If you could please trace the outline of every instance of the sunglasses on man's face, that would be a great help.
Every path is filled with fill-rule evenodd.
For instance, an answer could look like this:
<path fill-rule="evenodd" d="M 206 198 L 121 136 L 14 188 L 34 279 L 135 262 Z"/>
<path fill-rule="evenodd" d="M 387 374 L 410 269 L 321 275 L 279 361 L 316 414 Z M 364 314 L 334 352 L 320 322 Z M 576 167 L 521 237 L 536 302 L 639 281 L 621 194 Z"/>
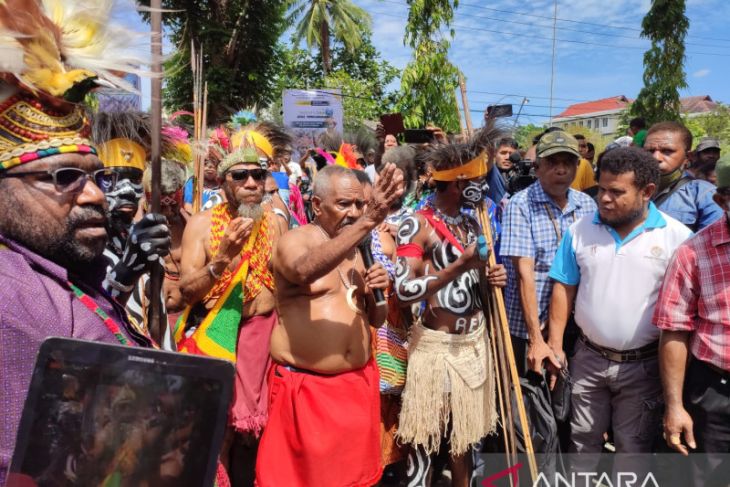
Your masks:
<path fill-rule="evenodd" d="M 227 173 L 232 181 L 242 182 L 243 181 L 247 181 L 250 176 L 254 181 L 259 182 L 263 182 L 266 178 L 267 174 L 267 170 L 258 168 L 256 169 L 239 169 L 228 171 Z"/>
<path fill-rule="evenodd" d="M 51 179 L 57 191 L 61 193 L 68 193 L 81 192 L 87 180 L 92 179 L 97 186 L 105 193 L 113 190 L 117 180 L 117 174 L 112 170 L 108 168 L 99 169 L 92 171 L 86 171 L 79 168 L 69 167 L 64 167 L 53 170 L 21 172 L 11 173 L 0 173 L 0 178 L 20 178 L 30 176 L 35 176 L 39 179 Z"/>

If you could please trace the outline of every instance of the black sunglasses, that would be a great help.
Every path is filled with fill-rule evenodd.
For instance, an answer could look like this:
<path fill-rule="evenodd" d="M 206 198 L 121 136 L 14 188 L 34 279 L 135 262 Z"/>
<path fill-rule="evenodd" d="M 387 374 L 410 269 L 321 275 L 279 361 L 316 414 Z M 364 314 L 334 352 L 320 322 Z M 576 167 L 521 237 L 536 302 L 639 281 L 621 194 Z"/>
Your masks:
<path fill-rule="evenodd" d="M 108 168 L 99 169 L 92 171 L 86 171 L 79 168 L 69 167 L 65 167 L 52 170 L 23 172 L 11 173 L 0 173 L 0 178 L 18 178 L 30 176 L 38 176 L 42 179 L 52 179 L 56 190 L 62 193 L 70 193 L 82 191 L 87 180 L 91 178 L 96 185 L 105 193 L 113 190 L 117 180 L 117 174 L 112 170 Z"/>
<path fill-rule="evenodd" d="M 261 182 L 265 180 L 267 175 L 267 170 L 259 168 L 255 169 L 239 169 L 228 171 L 227 173 L 233 181 L 247 181 L 249 177 L 253 178 L 255 182 Z"/>

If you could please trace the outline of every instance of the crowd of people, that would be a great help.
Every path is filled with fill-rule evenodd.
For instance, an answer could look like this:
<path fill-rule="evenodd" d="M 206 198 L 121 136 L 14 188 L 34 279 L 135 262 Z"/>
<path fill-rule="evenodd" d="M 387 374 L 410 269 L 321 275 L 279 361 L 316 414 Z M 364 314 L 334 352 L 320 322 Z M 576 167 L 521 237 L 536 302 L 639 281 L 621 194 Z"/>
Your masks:
<path fill-rule="evenodd" d="M 112 73 L 87 73 L 68 83 L 61 77 L 43 80 L 15 74 L 2 77 L 0 114 L 0 346 L 0 484 L 4 483 L 38 347 L 46 337 L 57 336 L 209 356 L 234 363 L 235 375 L 226 436 L 219 454 L 217 486 L 310 486 L 433 485 L 447 469 L 453 486 L 468 486 L 474 475 L 474 455 L 484 450 L 508 419 L 499 415 L 489 293 L 503 294 L 510 335 L 509 340 L 520 375 L 542 374 L 551 388 L 567 369 L 572 379 L 569 414 L 563 425 L 562 445 L 575 454 L 601 453 L 608 443 L 618 453 L 652 453 L 665 446 L 684 454 L 730 451 L 730 220 L 730 158 L 721 156 L 718 140 L 703 137 L 693 149 L 693 136 L 682 123 L 632 121 L 629 132 L 598 154 L 588 138 L 549 126 L 524 148 L 492 119 L 473 134 L 447 134 L 433 126 L 431 143 L 405 144 L 398 133 L 344 134 L 326 130 L 311 147 L 295 147 L 287 129 L 273 123 L 225 124 L 208 129 L 200 172 L 194 173 L 195 144 L 185 127 L 169 120 L 162 129 L 161 185 L 153 188 L 150 163 L 152 140 L 149 117 L 141 112 L 85 112 L 77 91 Z M 74 485 L 74 464 L 70 461 L 54 485 Z M 156 267 L 164 273 L 161 293 L 153 289 L 151 274 Z M 151 310 L 159 298 L 163 326 L 154 329 Z M 594 457 L 585 455 L 572 468 L 590 471 Z M 695 479 L 707 474 L 709 461 L 702 456 Z M 149 203 L 158 191 L 162 210 L 154 214 Z M 118 471 L 118 485 L 130 485 Z"/>

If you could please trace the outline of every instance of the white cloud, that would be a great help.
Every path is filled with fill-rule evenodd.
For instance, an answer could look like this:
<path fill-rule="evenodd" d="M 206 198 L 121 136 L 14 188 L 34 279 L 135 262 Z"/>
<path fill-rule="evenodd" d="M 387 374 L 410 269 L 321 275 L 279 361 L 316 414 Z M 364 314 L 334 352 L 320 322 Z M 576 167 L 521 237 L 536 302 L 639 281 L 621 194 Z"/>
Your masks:
<path fill-rule="evenodd" d="M 692 76 L 696 78 L 701 78 L 706 76 L 710 74 L 711 70 L 706 68 L 702 69 L 701 69 L 693 73 Z"/>

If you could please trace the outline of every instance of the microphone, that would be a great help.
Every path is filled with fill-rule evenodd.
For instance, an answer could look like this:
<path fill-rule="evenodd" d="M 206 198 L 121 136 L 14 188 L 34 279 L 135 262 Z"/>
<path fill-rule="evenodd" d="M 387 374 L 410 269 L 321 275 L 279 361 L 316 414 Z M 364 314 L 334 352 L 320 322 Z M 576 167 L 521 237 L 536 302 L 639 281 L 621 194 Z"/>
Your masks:
<path fill-rule="evenodd" d="M 519 151 L 516 151 L 511 154 L 510 153 L 509 159 L 512 164 L 515 165 L 519 164 L 519 163 L 522 159 L 522 157 Z"/>
<path fill-rule="evenodd" d="M 365 268 L 368 269 L 374 265 L 374 261 L 371 249 L 371 238 L 369 234 L 358 244 L 358 248 L 362 256 Z M 381 306 L 386 305 L 386 301 L 382 289 L 374 289 L 372 290 L 377 306 Z"/>

